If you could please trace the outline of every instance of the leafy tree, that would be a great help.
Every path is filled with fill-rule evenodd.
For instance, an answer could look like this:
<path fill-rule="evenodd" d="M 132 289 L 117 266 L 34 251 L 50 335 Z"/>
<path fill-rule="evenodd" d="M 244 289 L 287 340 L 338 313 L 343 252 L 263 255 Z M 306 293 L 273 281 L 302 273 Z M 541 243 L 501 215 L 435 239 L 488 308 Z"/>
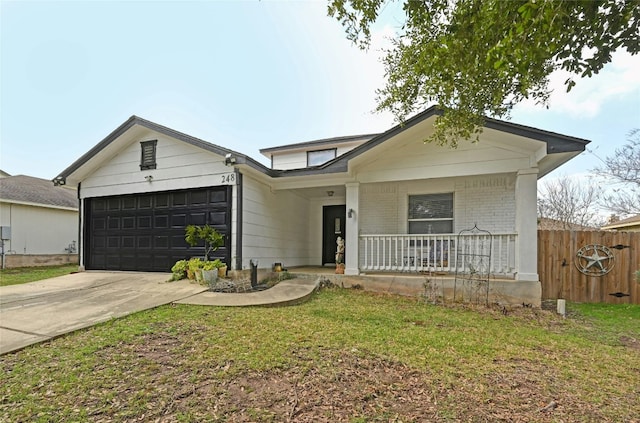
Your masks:
<path fill-rule="evenodd" d="M 554 224 L 549 228 L 545 228 L 543 221 L 542 229 L 581 229 L 585 227 L 600 227 L 604 223 L 602 218 L 598 216 L 597 200 L 601 193 L 600 187 L 592 183 L 581 183 L 566 177 L 562 177 L 556 180 L 545 182 L 542 186 L 538 201 L 538 217 L 544 219 L 550 219 Z"/>
<path fill-rule="evenodd" d="M 602 196 L 601 203 L 602 207 L 620 215 L 631 215 L 640 214 L 640 128 L 636 128 L 629 133 L 626 144 L 622 148 L 616 149 L 613 155 L 605 158 L 602 165 L 594 169 L 594 173 L 604 178 L 614 186 L 613 192 Z"/>
<path fill-rule="evenodd" d="M 216 229 L 208 225 L 201 226 L 195 225 L 188 225 L 185 229 L 185 240 L 189 245 L 193 247 L 199 244 L 200 240 L 204 242 L 205 257 L 205 261 L 208 261 L 209 255 L 220 247 L 224 245 L 224 235 L 220 234 Z"/>
<path fill-rule="evenodd" d="M 378 90 L 378 110 L 391 110 L 399 121 L 431 104 L 437 104 L 443 113 L 437 121 L 435 131 L 430 141 L 455 146 L 459 139 L 477 138 L 485 115 L 505 118 L 516 103 L 528 98 L 546 106 L 549 96 L 549 76 L 555 69 L 563 69 L 579 77 L 589 77 L 597 73 L 609 62 L 614 51 L 622 47 L 632 54 L 640 52 L 640 6 L 636 0 L 402 0 L 406 19 L 384 59 L 387 81 L 385 87 Z M 389 0 L 329 0 L 328 13 L 342 23 L 349 39 L 362 48 L 369 47 L 372 26 Z M 565 83 L 568 91 L 576 84 L 570 77 Z"/>

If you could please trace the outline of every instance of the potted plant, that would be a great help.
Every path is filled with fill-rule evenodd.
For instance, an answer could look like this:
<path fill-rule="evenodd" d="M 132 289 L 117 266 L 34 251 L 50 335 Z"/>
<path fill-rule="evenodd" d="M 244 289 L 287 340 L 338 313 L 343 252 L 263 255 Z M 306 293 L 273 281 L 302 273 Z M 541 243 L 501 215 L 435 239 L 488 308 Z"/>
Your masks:
<path fill-rule="evenodd" d="M 224 235 L 220 234 L 216 229 L 208 225 L 201 226 L 195 225 L 188 225 L 185 230 L 185 240 L 191 247 L 195 247 L 200 241 L 204 241 L 204 247 L 205 251 L 204 260 L 208 262 L 209 255 L 213 252 L 217 250 L 220 246 L 224 245 Z"/>
<path fill-rule="evenodd" d="M 223 278 L 226 277 L 227 265 L 219 259 L 217 259 L 210 263 L 217 269 L 218 275 L 219 278 Z"/>
<path fill-rule="evenodd" d="M 195 280 L 199 282 L 202 280 L 202 276 L 201 271 L 203 263 L 199 258 L 194 257 L 188 260 L 187 265 L 187 275 L 190 280 Z"/>
<path fill-rule="evenodd" d="M 207 261 L 203 263 L 202 270 L 203 279 L 205 283 L 211 286 L 215 284 L 218 278 L 218 270 L 215 264 L 215 261 Z"/>

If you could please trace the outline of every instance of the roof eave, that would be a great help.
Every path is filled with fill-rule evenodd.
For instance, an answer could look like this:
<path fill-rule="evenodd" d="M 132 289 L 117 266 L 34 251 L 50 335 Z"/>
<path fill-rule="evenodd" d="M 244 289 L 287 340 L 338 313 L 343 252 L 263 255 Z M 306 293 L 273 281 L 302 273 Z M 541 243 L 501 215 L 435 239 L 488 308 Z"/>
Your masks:
<path fill-rule="evenodd" d="M 315 147 L 336 144 L 344 144 L 356 142 L 373 138 L 380 134 L 377 133 L 373 134 L 368 134 L 348 136 L 335 137 L 296 143 L 273 147 L 264 148 L 259 150 L 259 152 L 267 157 L 267 153 L 279 152 L 284 151 L 298 149 L 304 149 L 308 147 Z"/>
<path fill-rule="evenodd" d="M 0 198 L 0 202 L 3 203 L 21 205 L 34 207 L 38 207 L 54 209 L 68 211 L 74 211 L 76 212 L 80 209 L 77 207 L 71 207 L 49 204 L 32 202 L 17 200 L 10 199 Z"/>

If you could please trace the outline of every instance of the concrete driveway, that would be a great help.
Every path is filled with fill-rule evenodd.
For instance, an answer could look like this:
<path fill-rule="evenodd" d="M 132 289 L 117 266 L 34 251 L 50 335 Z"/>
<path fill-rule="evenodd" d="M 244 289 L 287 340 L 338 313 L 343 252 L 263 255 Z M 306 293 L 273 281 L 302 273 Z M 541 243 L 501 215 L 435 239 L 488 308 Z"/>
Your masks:
<path fill-rule="evenodd" d="M 132 313 L 181 300 L 206 290 L 205 287 L 185 281 L 167 282 L 171 274 L 159 273 L 125 272 L 83 272 L 26 284 L 0 287 L 0 354 L 17 350 L 29 345 L 44 341 L 69 332 Z"/>

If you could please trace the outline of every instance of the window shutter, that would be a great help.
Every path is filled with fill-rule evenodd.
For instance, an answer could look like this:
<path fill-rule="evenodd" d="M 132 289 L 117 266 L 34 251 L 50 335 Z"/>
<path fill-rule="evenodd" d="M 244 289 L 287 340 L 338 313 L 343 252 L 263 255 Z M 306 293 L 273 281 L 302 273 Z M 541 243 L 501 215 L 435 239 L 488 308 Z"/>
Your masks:
<path fill-rule="evenodd" d="M 141 158 L 140 169 L 143 170 L 156 169 L 156 152 L 157 140 L 152 140 L 150 141 L 145 141 L 141 142 Z"/>

